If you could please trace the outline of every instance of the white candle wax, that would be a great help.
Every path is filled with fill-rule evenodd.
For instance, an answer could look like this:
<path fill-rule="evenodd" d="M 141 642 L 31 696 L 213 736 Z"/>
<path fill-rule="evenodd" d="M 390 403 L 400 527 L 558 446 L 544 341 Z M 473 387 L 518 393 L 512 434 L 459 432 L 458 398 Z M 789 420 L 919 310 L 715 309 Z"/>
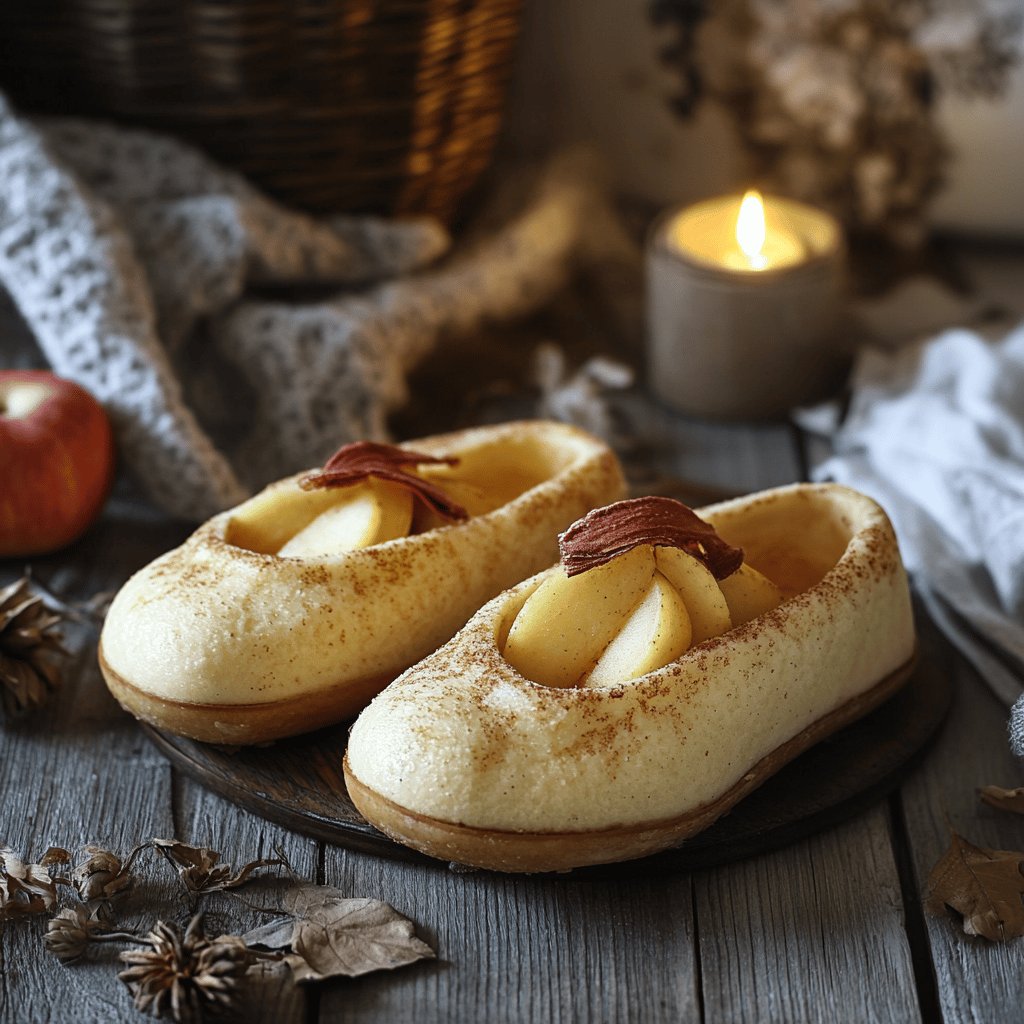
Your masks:
<path fill-rule="evenodd" d="M 817 400 L 834 391 L 843 378 L 849 359 L 841 328 L 844 244 L 839 224 L 825 211 L 778 197 L 767 197 L 763 206 L 764 219 L 737 233 L 741 199 L 734 196 L 709 200 L 681 210 L 666 211 L 652 227 L 647 248 L 648 379 L 652 393 L 667 404 L 690 415 L 731 419 L 763 419 L 783 416 L 793 407 Z"/>

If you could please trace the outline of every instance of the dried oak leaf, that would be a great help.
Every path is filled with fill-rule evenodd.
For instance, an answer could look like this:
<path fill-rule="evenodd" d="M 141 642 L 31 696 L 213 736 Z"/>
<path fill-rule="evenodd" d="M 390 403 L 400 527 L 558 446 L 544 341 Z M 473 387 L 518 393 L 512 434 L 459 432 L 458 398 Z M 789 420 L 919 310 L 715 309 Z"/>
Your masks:
<path fill-rule="evenodd" d="M 980 799 L 985 803 L 998 809 L 1024 814 L 1024 787 L 1012 789 L 1007 789 L 992 785 L 979 788 Z"/>
<path fill-rule="evenodd" d="M 562 566 L 569 577 L 600 566 L 640 545 L 679 547 L 702 562 L 717 579 L 723 579 L 739 569 L 743 561 L 743 551 L 726 543 L 711 525 L 702 520 L 686 505 L 675 499 L 658 496 L 648 496 L 618 502 L 593 510 L 574 523 L 558 538 Z"/>
<path fill-rule="evenodd" d="M 405 466 L 426 465 L 456 465 L 459 460 L 454 458 L 440 458 L 386 444 L 366 441 L 360 441 L 345 445 L 332 455 L 322 469 L 304 476 L 299 482 L 300 487 L 307 490 L 346 486 L 372 478 L 387 481 L 405 488 L 444 518 L 455 522 L 470 518 L 465 508 L 451 500 L 440 487 L 406 470 Z"/>
<path fill-rule="evenodd" d="M 231 865 L 220 862 L 220 853 L 209 848 L 193 847 L 176 840 L 153 838 L 150 843 L 174 865 L 182 881 L 189 893 L 196 895 L 235 888 L 245 883 L 253 871 L 261 867 L 285 865 L 285 861 L 278 858 L 262 858 L 247 863 L 236 873 Z"/>
<path fill-rule="evenodd" d="M 1024 852 L 994 850 L 975 846 L 953 831 L 950 847 L 933 869 L 927 883 L 927 906 L 932 913 L 941 914 L 944 906 L 962 914 L 964 932 L 969 935 L 979 935 L 993 941 L 1002 941 L 1024 935 Z"/>
<path fill-rule="evenodd" d="M 302 885 L 287 892 L 282 908 L 292 916 L 252 930 L 241 937 L 247 944 L 274 949 L 291 949 L 291 955 L 285 957 L 297 981 L 317 981 L 336 976 L 354 977 L 376 970 L 397 968 L 436 955 L 428 945 L 415 936 L 413 923 L 385 903 L 367 898 L 348 898 L 339 890 L 324 886 Z"/>
<path fill-rule="evenodd" d="M 0 919 L 49 912 L 56 906 L 56 884 L 45 865 L 38 863 L 26 863 L 10 847 L 0 844 Z M 57 848 L 50 848 L 48 854 Z"/>

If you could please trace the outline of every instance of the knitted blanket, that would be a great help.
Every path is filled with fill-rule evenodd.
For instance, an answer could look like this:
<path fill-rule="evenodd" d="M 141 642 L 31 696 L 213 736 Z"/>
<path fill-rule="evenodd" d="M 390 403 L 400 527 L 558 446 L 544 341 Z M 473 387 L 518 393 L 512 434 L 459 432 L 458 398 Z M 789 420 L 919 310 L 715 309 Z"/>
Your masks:
<path fill-rule="evenodd" d="M 320 463 L 343 441 L 385 436 L 387 414 L 404 400 L 406 372 L 433 347 L 444 332 L 472 330 L 488 319 L 522 315 L 546 301 L 564 282 L 602 196 L 574 161 L 555 162 L 517 213 L 495 231 L 453 251 L 445 229 L 431 220 L 387 221 L 363 216 L 316 219 L 281 207 L 239 177 L 174 139 L 95 122 L 25 119 L 0 96 L 0 285 L 8 291 L 54 371 L 83 385 L 104 404 L 114 424 L 122 458 L 154 502 L 173 516 L 199 521 L 237 502 L 269 480 Z"/>

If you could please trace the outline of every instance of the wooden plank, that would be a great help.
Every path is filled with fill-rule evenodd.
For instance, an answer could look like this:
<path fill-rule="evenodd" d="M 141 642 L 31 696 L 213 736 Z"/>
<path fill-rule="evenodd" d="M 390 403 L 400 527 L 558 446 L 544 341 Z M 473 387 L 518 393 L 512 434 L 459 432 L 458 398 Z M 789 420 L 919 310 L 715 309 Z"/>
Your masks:
<path fill-rule="evenodd" d="M 390 976 L 375 975 L 323 990 L 320 1007 L 322 1022 L 415 1020 L 419 1024 L 599 1021 L 674 1021 L 699 1019 L 690 876 L 652 875 L 626 880 L 507 876 L 488 873 L 455 873 L 442 867 L 410 865 L 328 847 L 325 864 L 326 881 L 354 895 L 384 899 L 416 922 L 419 934 L 437 948 L 438 960 L 403 969 Z"/>
<path fill-rule="evenodd" d="M 954 658 L 958 690 L 950 717 L 932 753 L 902 789 L 902 804 L 917 890 L 922 894 L 929 872 L 948 847 L 951 827 L 974 844 L 998 849 L 1024 850 L 1024 816 L 1001 812 L 980 803 L 975 790 L 990 783 L 1012 788 L 1024 784 L 1021 765 L 1009 752 L 1006 734 L 1007 709 L 999 702 L 976 673 L 959 658 Z M 1020 969 L 1020 941 L 998 945 L 964 935 L 958 918 L 926 916 L 924 922 L 933 963 L 938 1004 L 946 1021 L 984 1021 L 1018 1020 L 1024 1003 L 1024 973 Z"/>
<path fill-rule="evenodd" d="M 768 856 L 695 877 L 705 1018 L 706 1022 L 781 1022 L 825 1020 L 858 1024 L 920 1021 L 909 946 L 903 929 L 899 881 L 891 847 L 886 806 L 881 805 L 845 825 Z"/>
<path fill-rule="evenodd" d="M 679 478 L 694 485 L 694 500 L 709 501 L 789 483 L 802 478 L 803 468 L 792 428 L 787 424 L 762 425 L 715 423 L 687 417 L 634 392 L 613 397 L 612 404 L 629 426 L 631 448 L 623 456 L 632 479 L 641 485 L 646 476 L 656 480 L 661 475 Z"/>
<path fill-rule="evenodd" d="M 318 860 L 318 844 L 264 822 L 186 781 L 174 780 L 169 765 L 109 696 L 95 662 L 95 632 L 72 624 L 65 629 L 76 659 L 65 670 L 65 688 L 53 711 L 23 726 L 4 725 L 0 734 L 1 837 L 21 853 L 38 855 L 50 844 L 74 848 L 91 841 L 122 853 L 152 836 L 172 836 L 220 850 L 228 861 L 239 863 L 282 850 L 297 874 L 315 880 Z M 9 924 L 0 953 L 0 1020 L 56 1019 L 137 1020 L 126 991 L 116 978 L 118 946 L 94 946 L 85 962 L 66 969 L 41 949 L 43 921 Z M 144 507 L 116 498 L 103 523 L 69 552 L 35 561 L 35 573 L 66 600 L 80 600 L 120 584 L 128 574 L 180 539 L 182 527 L 168 526 Z M 125 928 L 145 931 L 157 917 L 183 918 L 188 909 L 170 867 L 144 853 L 145 890 L 129 902 Z M 244 1019 L 271 1022 L 304 1021 L 308 1014 L 306 991 L 291 984 L 287 970 L 271 968 L 275 983 L 261 986 Z M 203 899 L 207 930 L 238 932 L 267 919 L 228 896 Z M 275 905 L 275 887 L 256 886 L 251 899 Z M 22 566 L 7 563 L 2 570 L 4 580 L 17 577 Z"/>
<path fill-rule="evenodd" d="M 316 882 L 319 852 L 316 842 L 272 824 L 209 792 L 190 780 L 176 775 L 174 791 L 174 815 L 177 837 L 192 845 L 207 846 L 220 852 L 224 860 L 236 867 L 258 858 L 273 858 L 282 854 L 296 875 L 305 880 Z M 252 1024 L 300 1024 L 308 1019 L 309 989 L 292 983 L 288 969 L 269 968 L 276 983 L 250 987 L 250 999 L 238 1017 Z M 218 932 L 237 935 L 272 918 L 248 908 L 233 896 L 218 896 L 202 901 L 210 918 L 208 926 L 216 919 Z M 261 872 L 261 877 L 238 892 L 247 902 L 266 907 L 278 906 L 281 894 L 291 880 L 286 868 L 268 868 Z"/>
<path fill-rule="evenodd" d="M 124 855 L 139 841 L 172 831 L 171 772 L 166 762 L 144 740 L 134 722 L 120 711 L 104 686 L 95 661 L 95 634 L 84 627 L 69 625 L 65 632 L 74 657 L 65 668 L 65 686 L 56 703 L 26 724 L 0 724 L 0 837 L 22 854 L 38 856 L 51 844 L 72 849 L 93 841 Z M 92 949 L 83 963 L 66 968 L 42 949 L 43 920 L 7 924 L 0 945 L 0 1020 L 59 1020 L 136 1021 L 138 1017 L 126 991 L 116 977 L 118 947 L 105 945 Z M 116 585 L 153 554 L 154 545 L 165 546 L 167 527 L 154 529 L 128 515 L 114 514 L 66 553 L 34 561 L 35 571 L 66 599 L 83 599 Z M 152 923 L 142 904 L 167 906 L 175 885 L 163 871 L 153 870 L 154 884 L 128 898 L 124 925 L 133 931 Z M 0 579 L 9 580 L 20 574 L 21 563 L 0 563 Z"/>

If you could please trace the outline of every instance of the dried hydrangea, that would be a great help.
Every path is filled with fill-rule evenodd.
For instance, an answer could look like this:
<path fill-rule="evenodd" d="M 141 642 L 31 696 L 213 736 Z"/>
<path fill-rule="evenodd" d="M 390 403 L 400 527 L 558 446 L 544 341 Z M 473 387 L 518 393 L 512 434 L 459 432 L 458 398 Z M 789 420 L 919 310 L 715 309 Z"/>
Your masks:
<path fill-rule="evenodd" d="M 1005 89 L 1010 71 L 1019 58 L 1021 13 L 997 11 L 979 0 L 967 0 L 955 10 L 932 0 L 733 0 L 652 0 L 652 17 L 675 25 L 681 42 L 664 50 L 688 95 L 676 109 L 689 114 L 698 91 L 723 103 L 733 114 L 743 143 L 760 168 L 762 186 L 828 207 L 854 230 L 878 232 L 903 245 L 921 241 L 927 205 L 939 186 L 949 152 L 935 114 L 935 97 L 944 89 L 965 96 L 995 96 Z"/>

